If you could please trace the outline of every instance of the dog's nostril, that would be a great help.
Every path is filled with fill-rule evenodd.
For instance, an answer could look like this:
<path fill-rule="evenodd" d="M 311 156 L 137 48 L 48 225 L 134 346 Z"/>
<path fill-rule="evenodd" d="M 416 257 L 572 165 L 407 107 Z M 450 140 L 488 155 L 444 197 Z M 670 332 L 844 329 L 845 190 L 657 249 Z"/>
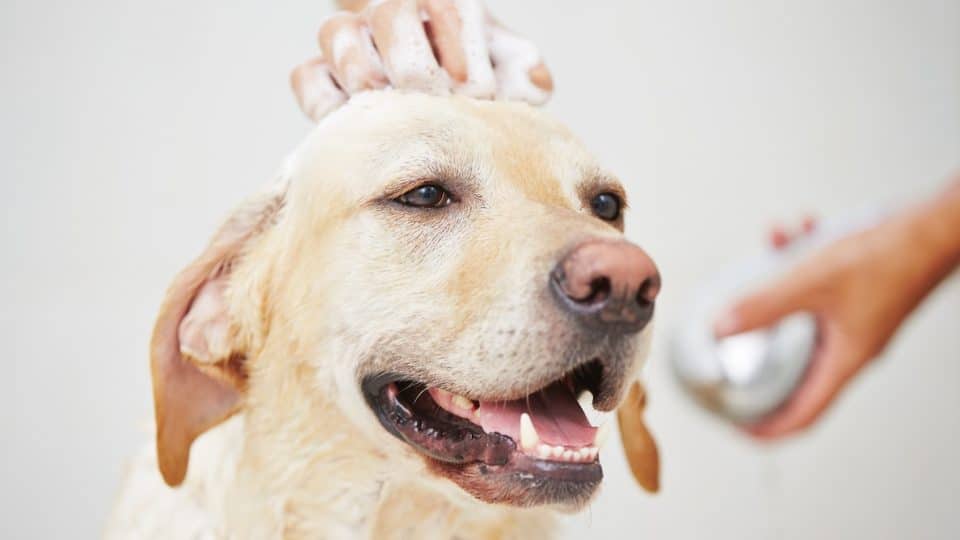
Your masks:
<path fill-rule="evenodd" d="M 642 307 L 653 303 L 655 297 L 657 292 L 655 289 L 656 286 L 654 278 L 646 278 L 641 285 L 636 296 L 636 300 Z"/>
<path fill-rule="evenodd" d="M 578 301 L 585 304 L 602 304 L 610 297 L 611 287 L 610 279 L 606 277 L 599 277 L 594 279 L 590 283 L 590 290 L 588 295 L 584 298 Z"/>

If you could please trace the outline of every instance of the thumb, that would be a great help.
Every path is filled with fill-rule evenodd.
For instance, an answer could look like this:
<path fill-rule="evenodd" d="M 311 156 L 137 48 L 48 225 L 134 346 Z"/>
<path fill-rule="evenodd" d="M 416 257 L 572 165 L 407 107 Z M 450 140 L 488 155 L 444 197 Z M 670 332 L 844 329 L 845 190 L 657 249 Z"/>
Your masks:
<path fill-rule="evenodd" d="M 766 439 L 775 439 L 807 428 L 822 415 L 850 379 L 850 374 L 842 371 L 843 359 L 851 353 L 838 346 L 832 348 L 828 343 L 811 365 L 803 381 L 783 407 L 758 423 L 748 427 L 747 431 L 757 438 Z"/>

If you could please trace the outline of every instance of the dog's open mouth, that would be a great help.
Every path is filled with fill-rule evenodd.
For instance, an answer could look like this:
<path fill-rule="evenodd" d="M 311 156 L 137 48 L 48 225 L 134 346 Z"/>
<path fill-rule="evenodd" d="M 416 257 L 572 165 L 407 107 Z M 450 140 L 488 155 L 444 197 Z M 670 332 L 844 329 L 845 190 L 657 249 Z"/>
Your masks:
<path fill-rule="evenodd" d="M 607 428 L 593 426 L 581 405 L 584 392 L 598 392 L 602 367 L 595 361 L 581 366 L 550 384 L 521 398 L 506 401 L 474 399 L 406 378 L 384 375 L 367 378 L 363 384 L 367 401 L 387 430 L 429 458 L 434 469 L 450 477 L 474 495 L 484 500 L 526 505 L 552 503 L 581 503 L 588 499 L 602 479 L 602 470 L 598 460 L 598 453 Z"/>

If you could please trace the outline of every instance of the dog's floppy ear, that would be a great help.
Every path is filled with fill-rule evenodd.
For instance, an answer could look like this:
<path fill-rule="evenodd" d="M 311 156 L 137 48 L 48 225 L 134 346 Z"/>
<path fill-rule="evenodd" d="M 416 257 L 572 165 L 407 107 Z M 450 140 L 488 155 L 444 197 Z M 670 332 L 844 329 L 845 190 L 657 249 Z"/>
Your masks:
<path fill-rule="evenodd" d="M 643 416 L 646 403 L 646 396 L 644 388 L 639 381 L 633 384 L 625 401 L 618 409 L 617 414 L 621 437 L 625 453 L 631 470 L 637 482 L 646 490 L 653 493 L 659 491 L 659 454 L 655 441 L 644 423 Z"/>
<path fill-rule="evenodd" d="M 230 417 L 240 406 L 245 386 L 244 351 L 238 347 L 225 296 L 232 268 L 250 241 L 273 223 L 282 205 L 282 193 L 273 192 L 252 199 L 232 214 L 216 233 L 203 253 L 178 274 L 168 291 L 155 325 L 151 343 L 151 363 L 156 423 L 156 441 L 159 468 L 166 483 L 172 486 L 181 484 L 186 474 L 191 444 L 196 437 Z"/>

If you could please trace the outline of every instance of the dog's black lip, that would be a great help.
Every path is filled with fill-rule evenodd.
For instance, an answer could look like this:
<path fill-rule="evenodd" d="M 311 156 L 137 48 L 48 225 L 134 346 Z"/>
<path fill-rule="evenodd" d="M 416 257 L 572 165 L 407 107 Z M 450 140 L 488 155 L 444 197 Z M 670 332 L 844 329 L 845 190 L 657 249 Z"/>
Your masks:
<path fill-rule="evenodd" d="M 384 413 L 379 406 L 379 396 L 380 392 L 386 385 L 404 379 L 401 375 L 394 373 L 381 373 L 375 375 L 364 377 L 361 383 L 361 390 L 365 400 L 380 422 L 392 435 L 402 439 L 402 437 L 393 425 L 384 418 Z"/>
<path fill-rule="evenodd" d="M 480 461 L 497 465 L 506 464 L 517 445 L 508 437 L 499 433 L 487 434 L 479 426 L 458 418 L 451 423 L 437 418 L 428 423 L 422 418 L 417 418 L 415 411 L 397 396 L 391 400 L 384 395 L 386 387 L 393 383 L 408 379 L 392 375 L 382 375 L 366 381 L 363 386 L 366 400 L 383 427 L 394 436 L 407 443 L 426 456 L 439 461 L 459 464 Z M 418 437 L 435 437 L 435 441 L 443 440 L 447 445 L 448 454 L 433 450 L 414 440 Z M 422 399 L 432 404 L 432 399 L 428 396 Z M 404 433 L 404 429 L 412 433 L 409 435 Z"/>
<path fill-rule="evenodd" d="M 599 462 L 585 463 L 569 463 L 537 459 L 520 452 L 510 437 L 498 433 L 486 434 L 477 425 L 478 431 L 484 437 L 492 438 L 500 447 L 484 454 L 484 459 L 471 458 L 459 459 L 438 455 L 409 440 L 398 428 L 381 398 L 383 391 L 388 384 L 406 380 L 415 380 L 410 377 L 394 373 L 381 373 L 363 378 L 361 385 L 361 390 L 368 405 L 377 417 L 379 422 L 390 434 L 413 447 L 432 462 L 436 468 L 444 469 L 448 471 L 472 467 L 481 475 L 491 477 L 506 476 L 514 480 L 535 485 L 539 482 L 551 482 L 567 484 L 581 484 L 591 490 L 597 486 L 603 477 L 602 468 Z M 400 413 L 412 417 L 414 413 L 405 407 Z"/>

